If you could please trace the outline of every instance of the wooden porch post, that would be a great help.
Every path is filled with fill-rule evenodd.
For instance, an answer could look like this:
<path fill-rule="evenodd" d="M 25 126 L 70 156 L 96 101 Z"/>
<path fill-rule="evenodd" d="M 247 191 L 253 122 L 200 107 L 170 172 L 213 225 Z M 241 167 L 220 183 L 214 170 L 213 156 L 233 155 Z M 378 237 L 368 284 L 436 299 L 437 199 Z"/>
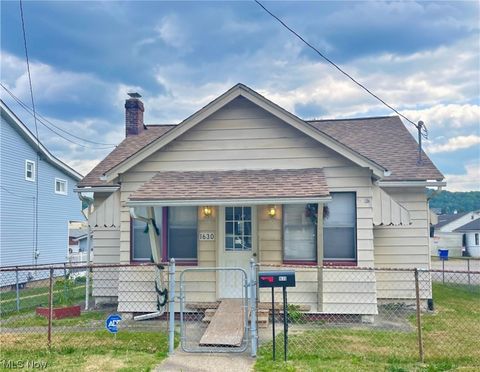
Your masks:
<path fill-rule="evenodd" d="M 322 311 L 323 307 L 323 259 L 324 255 L 323 242 L 323 204 L 319 202 L 318 206 L 317 223 L 317 286 L 317 310 L 318 312 Z"/>

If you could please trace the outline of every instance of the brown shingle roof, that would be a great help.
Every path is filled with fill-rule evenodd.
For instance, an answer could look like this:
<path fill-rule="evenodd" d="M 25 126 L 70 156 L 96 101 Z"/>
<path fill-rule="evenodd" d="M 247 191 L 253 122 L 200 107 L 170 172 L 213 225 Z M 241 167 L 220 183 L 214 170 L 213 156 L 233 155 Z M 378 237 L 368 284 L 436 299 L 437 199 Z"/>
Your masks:
<path fill-rule="evenodd" d="M 147 129 L 138 135 L 133 135 L 126 138 L 89 173 L 78 183 L 78 187 L 93 186 L 110 186 L 113 184 L 102 180 L 99 178 L 107 171 L 131 156 L 141 149 L 166 133 L 175 126 L 173 125 L 160 125 L 156 126 L 147 126 Z"/>
<path fill-rule="evenodd" d="M 391 171 L 391 175 L 384 180 L 422 180 L 433 179 L 440 180 L 444 177 L 427 156 L 423 154 L 424 163 L 421 167 L 417 164 L 418 150 L 417 143 L 405 127 L 398 116 L 379 117 L 339 120 L 330 120 L 308 121 L 311 126 L 344 144 L 360 154 Z M 175 125 L 163 125 L 161 126 L 149 126 L 147 130 L 136 136 L 129 136 L 88 174 L 78 185 L 79 187 L 92 186 L 104 186 L 113 185 L 99 178 L 107 171 L 131 156 L 169 131 Z"/>
<path fill-rule="evenodd" d="M 158 200 L 211 200 L 281 198 L 312 198 L 325 197 L 329 195 L 328 187 L 322 169 L 318 168 L 303 169 L 250 170 L 226 171 L 189 171 L 183 172 L 171 171 L 159 172 L 130 196 L 130 200 L 135 201 Z"/>
<path fill-rule="evenodd" d="M 441 180 L 445 178 L 424 152 L 423 156 L 423 165 L 417 165 L 418 153 L 418 144 L 408 131 L 398 116 L 363 118 L 359 119 L 308 121 L 311 125 L 357 152 L 388 169 L 392 174 L 384 180 L 426 180 L 430 179 Z"/>

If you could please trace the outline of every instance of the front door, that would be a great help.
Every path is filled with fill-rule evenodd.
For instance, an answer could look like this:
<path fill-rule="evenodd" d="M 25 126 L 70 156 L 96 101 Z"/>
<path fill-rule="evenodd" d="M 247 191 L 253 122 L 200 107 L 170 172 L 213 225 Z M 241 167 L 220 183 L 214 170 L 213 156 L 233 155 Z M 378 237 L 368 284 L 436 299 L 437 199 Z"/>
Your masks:
<path fill-rule="evenodd" d="M 248 206 L 236 206 L 234 207 L 224 207 L 220 217 L 221 229 L 223 237 L 219 242 L 219 261 L 220 267 L 236 267 L 243 268 L 248 274 L 250 261 L 253 255 L 255 237 L 254 220 L 255 218 L 254 207 Z M 240 298 L 244 296 L 244 289 L 243 285 L 244 275 L 238 271 L 220 271 L 219 278 L 219 298 Z"/>

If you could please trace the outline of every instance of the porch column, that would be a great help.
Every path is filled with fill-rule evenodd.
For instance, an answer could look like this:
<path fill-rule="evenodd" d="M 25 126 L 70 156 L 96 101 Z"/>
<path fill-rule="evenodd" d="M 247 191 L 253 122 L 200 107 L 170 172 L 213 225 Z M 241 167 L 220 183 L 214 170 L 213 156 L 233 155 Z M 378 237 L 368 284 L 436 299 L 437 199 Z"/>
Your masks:
<path fill-rule="evenodd" d="M 318 206 L 317 219 L 317 287 L 317 311 L 320 312 L 323 310 L 323 259 L 324 255 L 323 242 L 323 204 L 319 202 Z"/>

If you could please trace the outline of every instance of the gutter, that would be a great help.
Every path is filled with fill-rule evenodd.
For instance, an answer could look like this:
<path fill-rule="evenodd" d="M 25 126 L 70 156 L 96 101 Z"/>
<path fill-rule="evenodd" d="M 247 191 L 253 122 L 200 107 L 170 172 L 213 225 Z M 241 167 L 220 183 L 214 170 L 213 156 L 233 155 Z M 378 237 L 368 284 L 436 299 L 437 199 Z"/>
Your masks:
<path fill-rule="evenodd" d="M 446 182 L 444 181 L 379 181 L 377 182 L 378 186 L 379 186 L 383 188 L 388 187 L 435 187 L 439 189 L 440 192 L 441 188 L 446 186 Z"/>
<path fill-rule="evenodd" d="M 120 189 L 120 186 L 94 186 L 92 187 L 78 187 L 74 188 L 74 191 L 80 194 L 80 193 L 85 192 L 112 192 L 112 193 Z"/>
<path fill-rule="evenodd" d="M 129 207 L 141 207 L 180 206 L 201 206 L 205 205 L 226 206 L 252 205 L 287 204 L 294 204 L 301 203 L 299 204 L 318 203 L 327 202 L 331 200 L 331 196 L 325 196 L 327 197 L 295 198 L 273 198 L 251 199 L 246 198 L 232 199 L 209 199 L 161 200 L 130 200 L 125 204 Z"/>

